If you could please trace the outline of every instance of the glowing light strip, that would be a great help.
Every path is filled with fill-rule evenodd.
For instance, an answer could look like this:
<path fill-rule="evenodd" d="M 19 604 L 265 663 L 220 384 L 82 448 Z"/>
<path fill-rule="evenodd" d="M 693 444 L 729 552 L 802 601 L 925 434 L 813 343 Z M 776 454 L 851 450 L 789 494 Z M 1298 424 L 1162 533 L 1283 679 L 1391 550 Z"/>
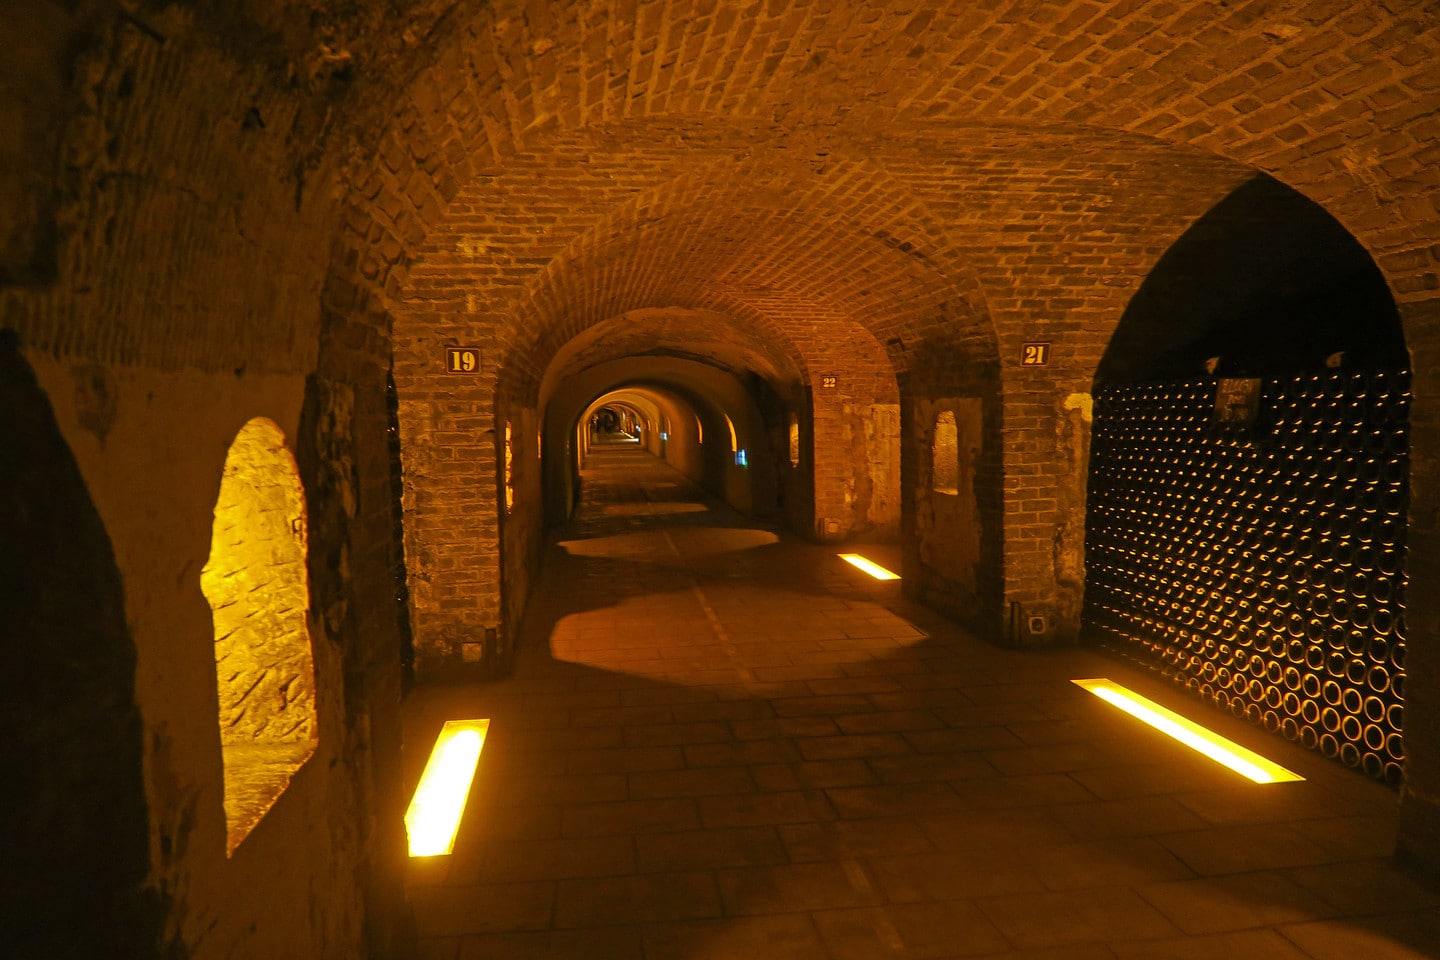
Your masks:
<path fill-rule="evenodd" d="M 490 721 L 480 719 L 447 721 L 437 738 L 405 817 L 411 858 L 451 854 Z"/>
<path fill-rule="evenodd" d="M 878 580 L 899 580 L 900 576 L 858 554 L 838 554 L 837 556 Z"/>
<path fill-rule="evenodd" d="M 1103 678 L 1071 681 L 1096 696 L 1254 782 L 1263 783 L 1299 781 L 1304 778 L 1112 681 Z"/>

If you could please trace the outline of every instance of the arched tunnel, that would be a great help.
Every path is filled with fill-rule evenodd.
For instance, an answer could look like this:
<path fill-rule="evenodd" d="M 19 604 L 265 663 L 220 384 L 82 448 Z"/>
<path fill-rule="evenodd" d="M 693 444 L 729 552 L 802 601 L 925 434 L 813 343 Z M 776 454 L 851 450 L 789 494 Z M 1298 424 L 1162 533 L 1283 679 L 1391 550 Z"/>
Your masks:
<path fill-rule="evenodd" d="M 1440 361 L 1439 16 L 1428 5 L 1386 3 L 776 2 L 85 2 L 33 1 L 0 69 L 0 511 L 3 648 L 0 956 L 30 958 L 846 958 L 1440 957 Z M 433 756 L 469 756 L 455 832 L 420 850 Z"/>

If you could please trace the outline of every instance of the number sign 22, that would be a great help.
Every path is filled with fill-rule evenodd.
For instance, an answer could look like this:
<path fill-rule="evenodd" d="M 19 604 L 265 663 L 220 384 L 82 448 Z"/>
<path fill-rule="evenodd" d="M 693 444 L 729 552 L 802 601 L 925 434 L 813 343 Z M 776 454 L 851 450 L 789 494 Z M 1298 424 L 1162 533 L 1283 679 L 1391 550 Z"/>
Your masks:
<path fill-rule="evenodd" d="M 449 373 L 475 373 L 480 371 L 481 366 L 480 359 L 481 355 L 479 348 L 447 347 L 446 352 L 446 368 Z"/>

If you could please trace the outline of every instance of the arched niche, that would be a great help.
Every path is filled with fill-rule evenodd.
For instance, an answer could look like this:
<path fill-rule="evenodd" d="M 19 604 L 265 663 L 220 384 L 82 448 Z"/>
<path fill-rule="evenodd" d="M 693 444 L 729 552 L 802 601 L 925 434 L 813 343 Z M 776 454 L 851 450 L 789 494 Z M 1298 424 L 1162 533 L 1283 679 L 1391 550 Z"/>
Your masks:
<path fill-rule="evenodd" d="M 269 419 L 255 418 L 240 429 L 227 455 L 215 509 L 210 558 L 201 572 L 201 586 L 213 615 L 219 732 L 224 762 L 224 799 L 227 827 L 227 854 L 233 852 L 285 790 L 294 774 L 314 752 L 318 741 L 313 658 L 308 624 L 307 529 L 303 491 L 296 466 L 280 428 Z"/>
<path fill-rule="evenodd" d="M 1364 248 L 1325 209 L 1268 176 L 1256 176 L 1208 211 L 1160 258 L 1122 317 L 1096 373 L 1088 476 L 1083 629 L 1088 639 L 1136 658 L 1224 710 L 1396 786 L 1404 782 L 1407 750 L 1402 730 L 1407 635 L 1404 574 L 1409 493 L 1410 363 L 1397 308 L 1381 273 Z"/>

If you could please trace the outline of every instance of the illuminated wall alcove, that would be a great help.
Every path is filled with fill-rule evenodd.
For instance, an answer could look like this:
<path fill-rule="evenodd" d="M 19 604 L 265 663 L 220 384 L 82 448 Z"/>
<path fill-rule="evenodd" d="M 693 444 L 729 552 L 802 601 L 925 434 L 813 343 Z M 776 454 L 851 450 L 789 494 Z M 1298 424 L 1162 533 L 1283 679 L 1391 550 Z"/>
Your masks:
<path fill-rule="evenodd" d="M 937 415 L 932 436 L 932 489 L 937 492 L 952 494 L 958 493 L 958 476 L 959 468 L 958 445 L 958 434 L 955 412 L 946 409 Z"/>
<path fill-rule="evenodd" d="M 224 765 L 224 803 L 227 825 L 227 854 L 232 853 L 282 794 L 294 774 L 315 751 L 317 736 L 313 658 L 307 622 L 306 523 L 303 492 L 295 463 L 279 427 L 268 419 L 255 418 L 242 427 L 228 451 L 215 510 L 210 557 L 201 574 L 201 588 L 212 609 L 219 713 L 218 722 Z"/>

